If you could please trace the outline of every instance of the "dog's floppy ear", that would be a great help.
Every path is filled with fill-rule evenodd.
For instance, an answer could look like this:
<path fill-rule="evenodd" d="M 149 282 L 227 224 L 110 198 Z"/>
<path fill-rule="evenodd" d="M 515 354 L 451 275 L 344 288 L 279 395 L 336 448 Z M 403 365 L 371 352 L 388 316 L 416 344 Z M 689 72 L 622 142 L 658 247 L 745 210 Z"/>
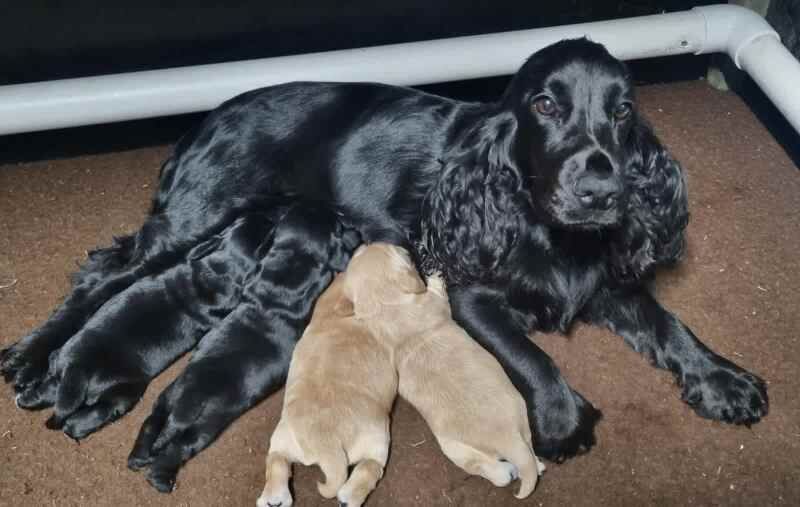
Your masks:
<path fill-rule="evenodd" d="M 461 145 L 446 156 L 440 178 L 423 200 L 421 239 L 422 270 L 426 272 L 439 271 L 450 282 L 486 279 L 501 264 L 516 241 L 519 228 L 521 176 L 511 157 L 512 144 L 517 130 L 517 121 L 510 113 L 497 117 L 476 129 L 463 139 Z"/>
<path fill-rule="evenodd" d="M 674 263 L 682 257 L 685 249 L 684 231 L 688 221 L 688 200 L 684 174 L 679 164 L 668 152 L 657 138 L 649 125 L 638 117 L 629 137 L 629 146 L 633 164 L 628 176 L 631 192 L 626 224 L 618 230 L 613 245 L 612 262 L 616 278 L 623 282 L 637 280 L 649 274 L 656 266 Z"/>

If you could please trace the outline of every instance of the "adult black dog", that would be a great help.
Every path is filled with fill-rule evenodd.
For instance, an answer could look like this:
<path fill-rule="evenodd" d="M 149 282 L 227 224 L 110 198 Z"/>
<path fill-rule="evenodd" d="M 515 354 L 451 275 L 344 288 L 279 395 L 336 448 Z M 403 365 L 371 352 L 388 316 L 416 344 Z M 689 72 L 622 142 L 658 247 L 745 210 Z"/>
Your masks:
<path fill-rule="evenodd" d="M 764 382 L 707 349 L 683 324 L 654 300 L 645 287 L 655 267 L 677 261 L 683 249 L 688 202 L 681 170 L 637 113 L 627 69 L 601 46 L 585 40 L 563 41 L 539 51 L 524 64 L 499 102 L 490 104 L 462 103 L 404 88 L 373 84 L 292 83 L 246 93 L 223 104 L 177 145 L 173 156 L 164 166 L 152 213 L 138 233 L 90 259 L 72 293 L 46 324 L 5 352 L 0 368 L 19 390 L 25 391 L 44 377 L 49 353 L 78 330 L 100 304 L 139 277 L 177 260 L 190 248 L 216 232 L 259 198 L 270 196 L 312 199 L 335 206 L 340 217 L 367 241 L 382 240 L 417 248 L 422 267 L 443 271 L 449 283 L 454 315 L 475 339 L 494 353 L 527 401 L 539 455 L 558 460 L 592 446 L 598 412 L 567 384 L 550 358 L 526 336 L 533 330 L 564 330 L 577 318 L 612 328 L 657 365 L 672 370 L 683 387 L 684 398 L 702 416 L 734 423 L 753 424 L 768 412 Z M 274 368 L 288 356 L 263 357 L 262 368 Z M 250 368 L 250 364 L 238 366 L 220 358 L 215 369 Z M 188 456 L 202 447 L 188 446 L 178 454 Z M 285 270 L 299 270 L 287 257 Z M 159 420 L 176 416 L 158 412 Z"/>
<path fill-rule="evenodd" d="M 81 330 L 51 356 L 48 375 L 40 384 L 17 395 L 17 406 L 29 409 L 41 409 L 57 403 L 54 414 L 47 423 L 50 428 L 62 428 L 69 437 L 80 439 L 128 412 L 138 402 L 150 381 L 185 352 L 194 347 L 202 336 L 221 321 L 239 302 L 246 277 L 251 274 L 271 245 L 276 218 L 258 212 L 245 214 L 221 233 L 202 243 L 189 252 L 185 261 L 157 275 L 145 277 L 111 299 L 98 310 Z"/>

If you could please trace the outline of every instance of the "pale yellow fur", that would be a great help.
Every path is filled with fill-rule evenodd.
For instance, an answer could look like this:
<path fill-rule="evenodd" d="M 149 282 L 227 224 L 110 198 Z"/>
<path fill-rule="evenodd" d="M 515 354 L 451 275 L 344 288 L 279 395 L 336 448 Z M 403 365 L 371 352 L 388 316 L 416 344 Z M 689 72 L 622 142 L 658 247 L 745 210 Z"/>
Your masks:
<path fill-rule="evenodd" d="M 290 464 L 296 462 L 307 466 L 319 465 L 326 477 L 325 483 L 318 485 L 320 493 L 327 498 L 337 496 L 349 506 L 359 507 L 382 475 L 388 455 L 389 443 L 389 412 L 397 391 L 397 378 L 389 350 L 378 343 L 352 315 L 342 315 L 336 304 L 342 300 L 342 279 L 340 274 L 318 300 L 309 325 L 295 348 L 288 375 L 281 418 L 271 438 L 267 466 L 265 488 L 256 505 L 265 507 L 269 504 L 285 507 L 293 503 L 288 487 Z M 352 464 L 357 465 L 348 481 L 346 468 Z"/>
<path fill-rule="evenodd" d="M 323 497 L 336 497 L 350 507 L 360 506 L 382 476 L 389 449 L 389 411 L 397 391 L 423 415 L 445 454 L 468 473 L 483 476 L 499 487 L 509 484 L 518 473 L 521 483 L 517 496 L 522 499 L 532 492 L 543 467 L 534 454 L 525 403 L 495 359 L 453 322 L 444 285 L 439 277 L 430 278 L 426 287 L 414 268 L 405 249 L 378 243 L 358 249 L 345 274 L 338 276 L 317 302 L 309 325 L 294 352 L 288 376 L 281 419 L 271 439 L 264 490 L 257 505 L 292 505 L 288 487 L 291 462 L 320 466 L 327 480 L 318 486 Z M 347 479 L 347 465 L 357 465 Z"/>
<path fill-rule="evenodd" d="M 543 466 L 532 452 L 532 439 L 525 403 L 495 358 L 472 339 L 452 318 L 444 284 L 439 277 L 431 277 L 426 288 L 405 251 L 392 245 L 372 244 L 352 261 L 345 279 L 345 293 L 353 301 L 355 315 L 393 350 L 399 377 L 399 394 L 417 408 L 432 430 L 444 453 L 455 463 L 469 473 L 483 476 L 499 487 L 510 482 L 508 461 L 518 469 L 521 483 L 517 496 L 522 499 L 532 493 Z"/>

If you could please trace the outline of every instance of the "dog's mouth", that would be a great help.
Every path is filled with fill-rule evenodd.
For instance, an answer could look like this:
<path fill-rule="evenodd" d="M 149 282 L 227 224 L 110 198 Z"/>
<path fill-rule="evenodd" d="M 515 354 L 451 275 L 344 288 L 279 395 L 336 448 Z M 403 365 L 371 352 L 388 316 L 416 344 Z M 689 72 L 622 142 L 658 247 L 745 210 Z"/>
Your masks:
<path fill-rule="evenodd" d="M 609 229 L 618 227 L 622 221 L 625 204 L 624 199 L 620 198 L 601 201 L 593 200 L 588 200 L 568 191 L 554 191 L 546 201 L 545 205 L 540 207 L 550 219 L 552 225 L 579 230 L 592 230 Z"/>

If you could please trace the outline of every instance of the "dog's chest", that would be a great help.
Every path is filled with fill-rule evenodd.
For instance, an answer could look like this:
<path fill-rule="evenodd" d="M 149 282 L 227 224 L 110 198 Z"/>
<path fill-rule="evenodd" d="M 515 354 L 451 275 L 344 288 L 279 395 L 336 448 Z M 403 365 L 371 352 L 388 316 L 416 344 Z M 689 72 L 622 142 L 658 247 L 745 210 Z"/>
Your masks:
<path fill-rule="evenodd" d="M 517 283 L 509 287 L 509 302 L 516 308 L 523 312 L 532 331 L 555 332 L 555 331 L 566 332 L 578 314 L 599 287 L 601 280 L 601 271 L 597 265 L 577 265 L 563 260 L 551 259 L 551 263 L 544 263 Z"/>

